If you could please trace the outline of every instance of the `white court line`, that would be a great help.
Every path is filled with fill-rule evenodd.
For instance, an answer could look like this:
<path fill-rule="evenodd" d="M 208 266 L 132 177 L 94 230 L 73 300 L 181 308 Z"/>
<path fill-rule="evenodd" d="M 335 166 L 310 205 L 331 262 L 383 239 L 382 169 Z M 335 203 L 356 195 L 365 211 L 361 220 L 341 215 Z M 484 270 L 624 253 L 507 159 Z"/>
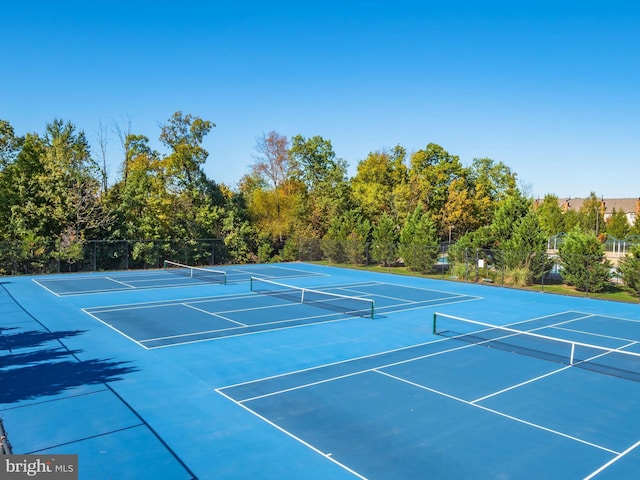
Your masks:
<path fill-rule="evenodd" d="M 451 299 L 453 300 L 433 305 L 431 304 L 422 304 L 415 306 L 412 304 L 406 308 L 396 309 L 398 306 L 407 305 L 403 304 L 375 307 L 376 317 L 382 310 L 386 314 L 390 315 L 408 311 L 422 309 L 426 307 L 436 307 L 479 300 L 483 300 L 483 297 L 478 297 L 469 296 L 459 299 Z M 391 310 L 390 312 L 386 312 L 386 310 Z"/>
<path fill-rule="evenodd" d="M 151 347 L 144 347 L 148 350 L 176 347 L 180 346 L 213 341 L 230 338 L 265 333 L 309 326 L 309 324 L 301 324 L 297 325 L 292 325 L 270 328 L 266 330 L 248 331 L 245 332 L 241 331 L 236 334 L 226 335 L 222 337 L 206 338 L 201 339 Z M 324 324 L 338 322 L 347 320 L 349 319 L 343 317 L 343 318 L 313 322 L 313 325 L 320 324 Z M 183 334 L 178 336 L 195 336 L 200 334 L 200 332 L 196 332 L 191 334 Z M 234 327 L 221 330 L 219 331 L 232 330 L 240 327 Z M 288 323 L 297 319 L 281 322 L 284 323 Z M 143 340 L 143 342 L 148 342 L 152 340 Z M 166 337 L 167 340 L 174 337 Z M 166 338 L 160 338 L 157 340 L 162 340 Z M 310 317 L 302 317 L 306 319 Z M 271 325 L 272 323 L 267 324 Z"/>
<path fill-rule="evenodd" d="M 210 312 L 185 303 L 181 304 L 188 308 L 204 313 L 208 315 L 217 317 L 235 324 L 240 326 L 247 327 L 248 325 L 225 317 L 216 312 Z"/>
<path fill-rule="evenodd" d="M 503 389 L 484 396 L 471 401 L 468 403 L 475 404 L 482 401 L 487 399 L 518 388 L 556 374 L 564 371 L 570 369 L 573 365 L 568 365 L 539 376 L 512 386 Z"/>
<path fill-rule="evenodd" d="M 226 272 L 236 271 L 234 272 L 249 273 L 256 273 L 258 274 L 262 271 L 267 271 L 275 269 L 284 270 L 288 272 L 295 272 L 302 273 L 306 276 L 332 276 L 326 273 L 312 272 L 300 269 L 281 266 L 273 265 L 264 267 L 256 267 L 254 266 L 245 268 L 241 268 L 235 267 L 231 268 Z"/>
<path fill-rule="evenodd" d="M 372 296 L 403 302 L 401 305 L 406 304 L 413 304 L 420 303 L 431 300 L 421 300 L 419 301 L 406 299 L 404 298 L 398 297 L 367 292 L 353 289 L 354 288 L 344 288 L 343 290 L 350 293 L 354 293 L 362 295 L 369 297 Z M 458 297 L 463 295 L 454 295 Z"/>
<path fill-rule="evenodd" d="M 583 314 L 586 317 L 598 317 L 606 319 L 612 319 L 630 322 L 633 323 L 640 323 L 640 320 L 625 318 L 623 317 L 611 316 L 598 313 L 594 314 L 595 313 L 589 313 L 578 311 L 572 311 L 570 312 Z"/>
<path fill-rule="evenodd" d="M 249 298 L 255 298 L 254 294 L 227 294 L 227 295 L 212 297 L 198 297 L 169 300 L 160 300 L 144 302 L 123 304 L 108 306 L 89 307 L 86 309 L 95 312 L 105 312 L 133 310 L 139 308 L 149 308 L 173 306 L 185 303 L 197 304 L 200 303 L 216 302 L 241 300 Z"/>
<path fill-rule="evenodd" d="M 352 362 L 385 355 L 410 349 L 423 347 L 427 345 L 444 342 L 448 340 L 447 338 L 440 338 L 431 341 L 400 348 L 392 349 L 381 352 L 329 363 L 327 364 L 296 370 L 282 374 L 273 375 L 259 379 L 229 385 L 222 387 L 218 387 L 221 389 L 227 389 L 273 379 L 297 374 L 339 365 Z M 443 351 L 444 352 L 456 350 L 469 347 L 469 345 L 465 345 L 465 346 Z M 368 369 L 360 371 L 363 373 L 370 370 Z M 380 369 L 384 367 L 376 367 Z"/>
<path fill-rule="evenodd" d="M 539 317 L 525 321 L 516 322 L 509 324 L 502 325 L 492 324 L 483 324 L 481 321 L 479 326 L 485 326 L 498 329 L 501 328 L 512 328 L 512 327 L 544 318 L 552 318 L 554 315 L 545 316 Z M 570 319 L 547 325 L 543 325 L 532 329 L 524 330 L 518 330 L 523 333 L 530 333 L 549 328 L 556 328 L 559 326 L 576 321 L 576 319 Z M 453 315 L 443 314 L 445 319 L 447 317 L 464 322 L 469 319 L 467 319 Z M 490 328 L 486 328 L 479 331 L 486 331 Z M 447 337 L 455 339 L 457 337 Z M 470 323 L 474 323 L 473 319 Z M 461 335 L 467 335 L 466 333 Z M 485 342 L 479 342 L 481 344 Z M 558 314 L 557 316 L 563 314 Z"/>
<path fill-rule="evenodd" d="M 584 478 L 583 480 L 590 480 L 596 476 L 614 463 L 621 459 L 640 445 L 640 440 L 619 454 L 618 455 Z"/>
<path fill-rule="evenodd" d="M 354 475 L 363 480 L 367 480 L 365 477 L 333 458 L 331 453 L 325 453 L 287 430 L 247 407 L 237 402 L 220 391 L 216 392 L 230 400 L 268 424 L 307 447 L 320 455 Z"/>
<path fill-rule="evenodd" d="M 356 375 L 373 371 L 380 369 L 387 368 L 442 354 L 474 347 L 470 343 L 462 346 L 456 347 L 449 349 L 430 353 L 395 362 L 390 363 L 367 369 L 357 371 L 323 380 L 300 385 L 298 386 L 276 391 L 242 400 L 244 402 L 280 394 L 289 391 L 301 389 L 310 386 Z M 322 366 L 305 369 L 290 373 L 247 382 L 227 387 L 223 387 L 220 389 L 226 389 L 253 383 L 257 383 L 279 377 L 284 377 L 318 369 L 326 368 L 343 363 L 347 363 L 355 360 L 346 360 Z M 407 347 L 386 352 L 382 354 L 377 354 L 360 357 L 357 360 L 374 357 L 378 355 L 383 355 L 410 348 L 419 347 L 434 343 L 438 343 L 441 341 L 435 341 L 411 347 Z"/>
<path fill-rule="evenodd" d="M 555 323 L 549 324 L 544 327 L 539 327 L 537 328 L 553 327 L 564 324 L 569 323 L 580 320 L 583 320 L 594 315 L 591 314 L 570 310 L 557 313 L 545 315 L 540 316 L 528 319 L 510 323 L 503 325 L 495 325 L 498 326 L 513 327 L 518 325 L 535 322 L 536 321 L 560 316 L 568 314 L 579 314 L 583 316 L 575 318 L 570 319 Z"/>
<path fill-rule="evenodd" d="M 56 292 L 50 289 L 35 279 L 32 279 L 32 281 L 39 285 L 42 288 L 46 290 L 52 294 L 58 297 L 60 297 L 60 295 Z"/>
<path fill-rule="evenodd" d="M 252 324 L 248 324 L 243 326 L 237 326 L 206 331 L 186 333 L 163 337 L 157 337 L 157 338 L 141 340 L 145 342 L 153 340 L 162 340 L 202 334 L 236 330 L 247 328 L 259 327 L 305 320 L 314 320 L 319 318 L 334 317 L 339 314 L 333 313 L 325 313 L 327 314 L 313 316 L 297 317 L 289 319 Z M 331 321 L 347 320 L 354 317 L 342 317 Z M 325 322 L 315 322 L 312 324 L 327 323 Z M 282 305 L 282 307 L 286 307 L 289 305 Z M 302 327 L 306 325 L 298 325 Z"/>
<path fill-rule="evenodd" d="M 571 368 L 574 365 L 568 365 L 548 373 L 531 379 L 526 381 L 489 394 L 483 397 L 471 401 L 471 403 L 479 402 L 492 397 L 506 392 L 527 384 L 547 377 Z M 523 334 L 531 333 L 548 328 L 554 328 L 563 329 L 557 326 L 564 324 L 573 322 L 575 320 L 565 320 L 565 321 L 557 323 L 553 325 L 547 325 L 528 330 L 522 330 Z M 469 345 L 484 346 L 485 343 L 490 343 L 496 340 L 500 340 L 500 338 L 496 339 L 489 339 L 479 342 L 474 342 Z M 627 344 L 612 350 L 616 350 L 625 351 L 623 349 L 639 343 L 634 340 L 627 340 L 631 343 Z M 612 352 L 607 352 L 582 362 L 587 362 L 594 359 Z M 458 337 L 455 336 L 451 337 L 447 337 L 455 340 Z M 460 335 L 465 337 L 465 334 Z M 498 325 L 496 328 L 500 328 Z"/>
<path fill-rule="evenodd" d="M 121 304 L 115 305 L 109 305 L 90 307 L 86 308 L 91 312 L 110 311 L 116 311 L 120 309 L 136 308 L 139 306 L 168 306 L 187 302 L 192 303 L 221 302 L 231 300 L 240 300 L 253 298 L 257 298 L 255 292 L 247 292 L 245 293 L 227 293 L 222 295 L 199 297 L 180 298 L 168 300 L 160 300 Z M 197 287 L 208 286 L 211 284 L 193 284 L 186 287 Z M 328 288 L 336 288 L 333 285 Z"/>
<path fill-rule="evenodd" d="M 558 330 L 581 334 L 583 335 L 590 336 L 612 340 L 631 342 L 638 343 L 638 340 L 629 338 L 612 336 L 599 333 L 590 332 L 582 330 L 566 328 L 567 327 L 550 327 Z"/>
<path fill-rule="evenodd" d="M 615 459 L 605 465 L 584 480 L 590 479 L 609 465 L 638 446 L 640 441 L 624 452 L 620 453 L 602 446 L 585 441 L 576 437 L 535 424 L 471 402 L 437 391 L 421 385 L 415 384 L 417 386 L 441 395 L 446 396 L 484 410 L 527 425 L 544 430 L 557 435 L 618 455 Z M 448 340 L 448 338 L 416 345 L 386 351 L 375 354 L 363 356 L 306 369 L 302 369 L 284 374 L 276 375 L 257 380 L 239 383 L 216 389 L 217 392 L 229 398 L 236 403 L 241 404 L 220 391 L 223 390 L 277 378 L 289 376 L 308 371 L 316 370 L 368 358 L 372 358 L 379 355 L 383 355 Z M 451 349 L 433 353 L 418 357 L 413 358 L 390 364 L 386 366 L 380 366 L 373 369 L 368 369 L 350 373 L 334 378 L 343 378 L 365 372 L 370 371 L 375 371 L 393 378 L 397 378 L 392 375 L 379 371 L 378 369 L 398 364 L 411 362 L 420 358 L 447 353 L 453 350 L 474 347 L 473 343 L 455 349 Z M 280 392 L 273 392 L 269 394 L 262 395 L 253 398 L 259 398 L 298 389 L 306 387 L 304 384 L 299 386 L 285 389 Z M 331 378 L 326 380 L 310 383 L 309 385 L 322 383 L 334 380 Z M 538 317 L 538 319 L 562 315 L 562 313 Z M 568 323 L 577 319 L 572 319 L 559 322 L 556 325 Z M 240 405 L 244 408 L 255 414 L 255 413 L 246 406 Z M 252 399 L 245 399 L 241 402 L 246 402 Z M 398 379 L 404 382 L 411 383 L 403 379 Z M 571 367 L 567 366 L 560 370 L 563 370 Z M 536 319 L 530 319 L 529 322 Z M 547 328 L 548 326 L 538 328 Z"/>
<path fill-rule="evenodd" d="M 103 277 L 108 280 L 125 286 L 129 288 L 135 289 L 136 287 L 127 283 L 116 280 L 108 276 Z"/>
<path fill-rule="evenodd" d="M 80 309 L 97 320 L 104 325 L 110 328 L 131 341 L 138 345 L 146 350 L 148 350 L 149 349 L 138 341 L 116 328 L 112 325 L 102 320 L 91 313 L 86 311 L 85 309 Z"/>
<path fill-rule="evenodd" d="M 293 391 L 300 390 L 313 386 L 331 382 L 342 379 L 347 378 L 369 372 L 375 369 L 371 369 L 369 370 L 359 371 L 353 372 L 308 383 L 276 391 L 263 394 L 237 401 L 237 403 L 241 403 L 250 402 L 256 400 L 286 393 Z M 220 389 L 223 390 L 228 387 Z"/>
<path fill-rule="evenodd" d="M 619 452 L 613 450 L 579 438 L 538 424 L 486 407 L 481 405 L 470 403 L 470 402 L 460 398 L 425 386 L 396 376 L 391 374 L 374 369 L 375 372 L 389 377 L 401 382 L 414 386 L 462 403 L 494 414 L 547 432 L 596 448 L 613 454 L 619 454 Z"/>

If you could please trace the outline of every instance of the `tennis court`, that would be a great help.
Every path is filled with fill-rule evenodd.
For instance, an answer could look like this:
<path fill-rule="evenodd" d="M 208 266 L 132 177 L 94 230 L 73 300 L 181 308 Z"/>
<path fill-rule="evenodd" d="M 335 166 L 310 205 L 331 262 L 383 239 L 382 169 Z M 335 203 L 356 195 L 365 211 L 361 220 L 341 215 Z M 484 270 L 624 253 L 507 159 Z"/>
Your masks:
<path fill-rule="evenodd" d="M 319 275 L 312 272 L 307 272 L 288 266 L 265 266 L 261 265 L 212 268 L 189 267 L 173 262 L 165 262 L 165 268 L 161 270 L 155 270 L 128 272 L 110 272 L 106 274 L 99 273 L 91 275 L 87 274 L 36 278 L 34 281 L 55 295 L 61 296 L 90 294 L 154 288 L 184 287 L 203 286 L 214 284 L 223 284 L 249 281 L 252 276 L 261 278 L 280 279 Z"/>
<path fill-rule="evenodd" d="M 108 290 L 85 283 L 87 290 L 59 287 L 65 282 L 81 284 L 88 278 L 103 279 L 107 274 L 4 278 L 0 286 L 0 370 L 5 388 L 0 393 L 0 415 L 15 453 L 78 453 L 80 478 L 323 479 L 433 478 L 438 479 L 516 478 L 607 479 L 634 478 L 640 465 L 640 306 L 452 282 L 296 263 L 247 267 L 242 280 Z M 117 272 L 108 276 L 122 280 L 121 276 L 174 275 L 160 272 Z M 266 277 L 288 288 L 252 286 L 251 276 L 259 286 Z M 258 273 L 264 268 L 272 269 L 269 277 Z M 373 304 L 373 315 L 363 314 Z"/>
<path fill-rule="evenodd" d="M 217 390 L 223 395 L 361 478 L 418 478 L 420 473 L 431 478 L 594 478 L 608 462 L 635 463 L 640 452 L 633 451 L 640 443 L 637 427 L 640 417 L 636 401 L 640 388 L 637 378 L 640 362 L 632 352 L 636 381 L 630 384 L 621 370 L 605 378 L 594 377 L 590 362 L 584 361 L 576 368 L 564 366 L 555 358 L 565 346 L 569 357 L 571 343 L 558 342 L 552 349 L 529 342 L 527 353 L 496 342 L 517 343 L 522 350 L 522 340 L 514 338 L 515 329 L 498 329 L 499 337 L 482 326 L 482 339 L 469 340 L 469 334 L 457 334 L 447 339 L 237 385 Z M 526 322 L 526 330 L 547 340 L 554 334 L 602 339 L 612 350 L 639 346 L 630 336 L 640 339 L 640 322 L 574 312 L 566 312 Z M 601 334 L 613 323 L 623 326 L 625 338 Z M 469 330 L 470 325 L 446 319 L 460 330 Z M 554 360 L 548 361 L 549 350 L 555 351 Z M 432 432 L 448 432 L 444 439 Z M 605 360 L 594 360 L 596 367 Z"/>
<path fill-rule="evenodd" d="M 374 319 L 376 314 L 381 317 L 390 312 L 455 302 L 475 300 L 475 297 L 446 292 L 374 282 L 319 287 L 312 289 L 298 288 L 252 277 L 250 293 L 146 303 L 104 306 L 84 309 L 86 313 L 145 348 L 158 348 L 211 340 L 229 336 L 244 335 L 276 329 L 290 328 L 318 323 L 348 320 L 354 317 Z"/>

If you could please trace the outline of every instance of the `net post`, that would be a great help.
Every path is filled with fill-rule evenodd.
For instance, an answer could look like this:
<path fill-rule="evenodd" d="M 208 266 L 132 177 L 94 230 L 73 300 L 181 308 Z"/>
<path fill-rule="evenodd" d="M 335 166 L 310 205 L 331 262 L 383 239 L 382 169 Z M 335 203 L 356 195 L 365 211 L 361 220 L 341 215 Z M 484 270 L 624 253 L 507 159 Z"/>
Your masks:
<path fill-rule="evenodd" d="M 374 304 L 375 303 L 371 302 L 371 319 L 374 319 Z"/>
<path fill-rule="evenodd" d="M 166 272 L 168 266 L 167 264 L 167 260 L 165 259 L 163 262 L 163 268 Z"/>
<path fill-rule="evenodd" d="M 254 291 L 253 288 L 253 278 L 251 275 L 250 280 L 250 291 Z"/>
<path fill-rule="evenodd" d="M 437 315 L 434 311 L 433 316 L 433 320 L 432 331 L 433 335 L 435 335 L 437 334 L 436 321 Z"/>
<path fill-rule="evenodd" d="M 571 345 L 570 361 L 569 363 L 570 365 L 574 365 L 575 347 L 575 342 L 572 342 Z"/>

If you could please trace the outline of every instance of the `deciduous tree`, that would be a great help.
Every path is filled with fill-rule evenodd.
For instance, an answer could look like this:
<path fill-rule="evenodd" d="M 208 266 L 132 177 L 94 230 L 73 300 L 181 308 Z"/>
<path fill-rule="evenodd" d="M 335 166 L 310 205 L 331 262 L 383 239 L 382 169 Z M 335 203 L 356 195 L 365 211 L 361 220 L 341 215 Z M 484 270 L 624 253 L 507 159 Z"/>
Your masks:
<path fill-rule="evenodd" d="M 456 178 L 464 177 L 466 172 L 460 161 L 459 157 L 451 154 L 438 145 L 431 143 L 425 149 L 414 152 L 411 156 L 410 162 L 409 179 L 416 202 L 421 201 L 427 211 L 429 211 L 434 222 L 440 224 L 444 206 L 448 198 L 449 187 Z"/>
<path fill-rule="evenodd" d="M 299 167 L 296 177 L 304 183 L 306 188 L 304 207 L 301 211 L 301 221 L 309 224 L 316 237 L 322 238 L 327 231 L 331 220 L 340 217 L 342 213 L 351 209 L 351 199 L 350 186 L 347 180 L 346 164 L 344 160 L 336 158 L 330 141 L 317 136 L 307 139 L 297 134 L 292 140 L 290 155 Z"/>
<path fill-rule="evenodd" d="M 351 182 L 354 201 L 368 218 L 373 221 L 384 212 L 392 214 L 397 216 L 398 207 L 395 203 L 394 192 L 396 188 L 407 182 L 407 169 L 404 163 L 406 155 L 405 149 L 397 145 L 392 151 L 383 150 L 370 153 L 365 160 L 361 161 L 357 167 L 357 173 Z"/>
<path fill-rule="evenodd" d="M 272 131 L 257 139 L 255 148 L 257 153 L 255 162 L 252 168 L 254 174 L 265 177 L 274 189 L 280 186 L 291 177 L 296 168 L 296 162 L 292 160 L 289 154 L 289 142 L 287 137 Z"/>

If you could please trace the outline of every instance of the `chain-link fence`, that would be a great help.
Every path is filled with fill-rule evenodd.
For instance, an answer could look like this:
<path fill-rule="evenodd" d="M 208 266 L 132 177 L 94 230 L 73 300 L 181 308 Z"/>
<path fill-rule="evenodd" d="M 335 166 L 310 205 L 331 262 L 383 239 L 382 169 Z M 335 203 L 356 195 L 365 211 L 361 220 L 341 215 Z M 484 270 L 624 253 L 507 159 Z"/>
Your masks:
<path fill-rule="evenodd" d="M 209 265 L 233 263 L 234 259 L 230 256 L 222 239 L 199 239 L 195 240 L 101 240 L 87 241 L 68 246 L 61 245 L 60 242 L 46 242 L 30 244 L 26 242 L 0 242 L 0 274 L 9 275 L 99 271 L 160 268 L 165 259 L 192 265 Z"/>
<path fill-rule="evenodd" d="M 2 418 L 0 418 L 0 455 L 8 455 L 12 454 L 12 447 L 6 434 L 3 423 Z"/>

